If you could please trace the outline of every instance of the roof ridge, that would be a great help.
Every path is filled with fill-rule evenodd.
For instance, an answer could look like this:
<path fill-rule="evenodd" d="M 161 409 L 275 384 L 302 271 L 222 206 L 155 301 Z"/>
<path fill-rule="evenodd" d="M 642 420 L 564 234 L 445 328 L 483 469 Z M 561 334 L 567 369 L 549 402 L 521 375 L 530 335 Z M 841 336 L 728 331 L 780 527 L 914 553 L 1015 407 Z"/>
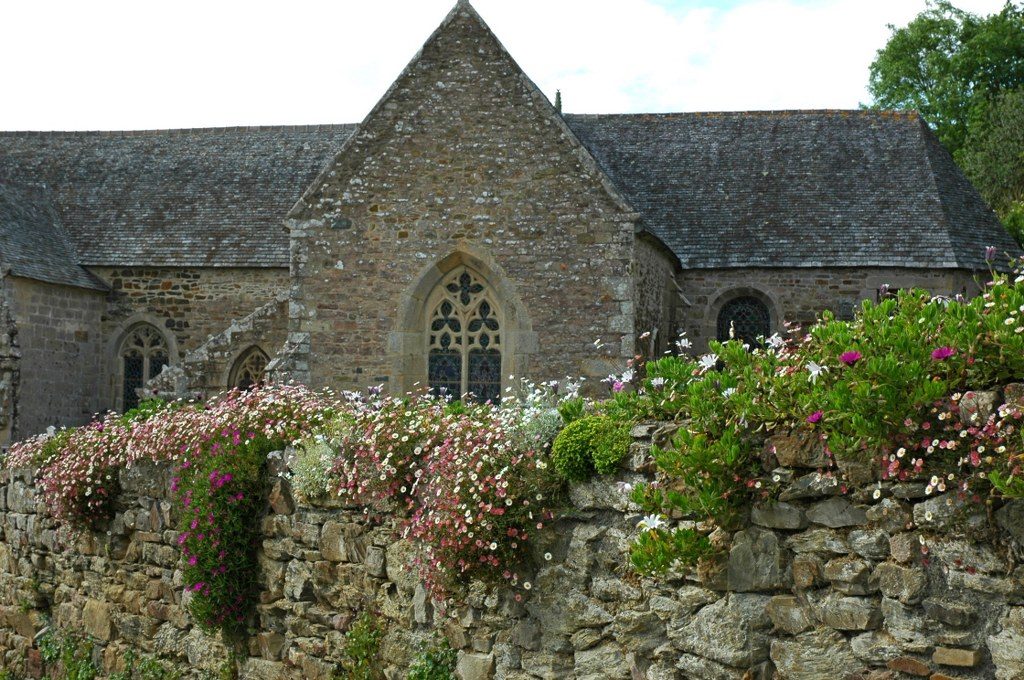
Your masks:
<path fill-rule="evenodd" d="M 864 117 L 878 117 L 904 119 L 921 119 L 918 110 L 872 109 L 766 109 L 764 110 L 703 111 L 657 112 L 613 113 L 564 113 L 566 117 L 576 118 L 645 117 L 659 118 L 684 117 L 766 116 L 809 115 L 816 115 L 829 114 L 846 117 L 853 115 Z"/>
<path fill-rule="evenodd" d="M 260 131 L 275 132 L 294 131 L 323 132 L 357 127 L 357 123 L 335 123 L 329 124 L 265 125 L 243 126 L 223 126 L 188 128 L 162 128 L 131 130 L 0 130 L 0 137 L 66 137 L 85 136 L 108 137 L 139 137 L 180 134 L 250 132 Z"/>

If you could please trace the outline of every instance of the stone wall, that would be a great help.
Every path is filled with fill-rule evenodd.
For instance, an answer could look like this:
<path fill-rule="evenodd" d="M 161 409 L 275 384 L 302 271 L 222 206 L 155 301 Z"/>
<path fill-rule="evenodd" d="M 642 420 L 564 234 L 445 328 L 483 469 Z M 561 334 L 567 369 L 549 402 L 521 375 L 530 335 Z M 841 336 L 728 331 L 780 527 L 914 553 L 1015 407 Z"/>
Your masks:
<path fill-rule="evenodd" d="M 293 497 L 286 478 L 274 477 L 260 555 L 262 592 L 253 634 L 240 667 L 241 678 L 330 679 L 344 646 L 344 631 L 360 610 L 376 610 L 387 629 L 381 653 L 388 678 L 402 678 L 417 644 L 445 637 L 459 650 L 460 678 L 618 680 L 806 679 L 893 680 L 917 677 L 1008 680 L 1024 677 L 1024 566 L 1024 503 L 967 507 L 952 494 L 927 496 L 923 483 L 868 483 L 847 494 L 813 467 L 821 463 L 815 450 L 799 440 L 778 436 L 767 443 L 765 458 L 786 486 L 781 502 L 752 508 L 748 527 L 731 535 L 716 531 L 711 538 L 725 549 L 718 565 L 650 581 L 629 572 L 626 553 L 640 516 L 626 504 L 621 486 L 648 476 L 650 439 L 665 444 L 675 425 L 638 425 L 628 467 L 617 476 L 574 486 L 569 492 L 570 511 L 536 543 L 528 591 L 471 583 L 466 602 L 445 612 L 429 600 L 410 567 L 410 546 L 399 537 L 393 520 L 374 521 L 358 508 L 310 506 Z M 96 641 L 96 656 L 108 670 L 119 668 L 128 649 L 160 657 L 192 677 L 219 669 L 228 657 L 224 646 L 196 630 L 185 613 L 173 508 L 167 500 L 167 471 L 146 466 L 123 471 L 118 514 L 107 528 L 75 538 L 53 527 L 26 471 L 5 472 L 0 489 L 0 648 L 4 669 L 39 671 L 39 658 L 32 639 L 46 624 L 45 612 L 59 629 L 84 631 Z M 272 469 L 283 472 L 279 457 L 272 456 Z"/>
<path fill-rule="evenodd" d="M 270 358 L 283 349 L 287 335 L 287 293 L 281 291 L 276 298 L 244 317 L 234 321 L 223 331 L 213 335 L 200 345 L 183 356 L 178 366 L 169 368 L 147 384 L 144 391 L 145 396 L 158 396 L 165 399 L 182 398 L 196 398 L 202 400 L 233 387 L 229 382 L 232 371 L 237 361 L 251 348 L 257 347 Z"/>
<path fill-rule="evenodd" d="M 673 313 L 680 303 L 675 278 L 678 268 L 678 260 L 664 245 L 648 234 L 642 233 L 637 236 L 633 266 L 634 292 L 636 315 L 636 330 L 639 335 L 651 334 L 638 342 L 637 351 L 647 357 L 657 358 L 666 350 L 677 335 Z"/>
<path fill-rule="evenodd" d="M 10 287 L 12 283 L 5 276 L 0 281 L 0 447 L 4 447 L 10 442 L 17 427 L 17 416 L 18 394 L 20 382 L 20 351 L 17 338 L 17 328 L 11 313 L 8 295 L 12 292 Z"/>
<path fill-rule="evenodd" d="M 98 397 L 105 346 L 101 333 L 100 320 L 105 304 L 105 294 L 94 290 L 76 288 L 15 277 L 8 277 L 3 280 L 10 313 L 17 324 L 17 338 L 20 349 L 20 382 L 17 402 L 18 426 L 14 439 L 38 433 L 50 426 L 79 425 L 89 421 L 105 405 Z"/>
<path fill-rule="evenodd" d="M 717 316 L 721 307 L 733 297 L 751 294 L 762 299 L 771 309 L 775 330 L 781 331 L 783 322 L 794 322 L 804 326 L 811 325 L 823 310 L 831 310 L 841 318 L 851 319 L 853 311 L 866 299 L 875 300 L 880 286 L 887 283 L 892 291 L 919 287 L 938 295 L 954 296 L 962 293 L 971 298 L 981 290 L 978 282 L 989 279 L 986 273 L 961 270 L 934 270 L 878 268 L 791 268 L 787 269 L 734 269 L 684 270 L 677 275 L 681 298 L 675 314 L 679 330 L 684 330 L 693 342 L 695 351 L 706 351 L 708 341 L 715 339 Z"/>
<path fill-rule="evenodd" d="M 422 308 L 438 278 L 460 264 L 472 267 L 493 290 L 506 326 L 502 332 L 504 374 L 528 375 L 536 380 L 582 375 L 603 378 L 634 353 L 635 313 L 630 269 L 633 259 L 635 213 L 623 202 L 547 100 L 526 77 L 470 7 L 460 3 L 291 213 L 293 291 L 290 330 L 298 364 L 308 364 L 309 384 L 356 390 L 378 382 L 399 393 L 426 382 L 426 330 L 432 310 Z M 604 355 L 596 357 L 592 344 L 599 337 L 605 346 Z"/>

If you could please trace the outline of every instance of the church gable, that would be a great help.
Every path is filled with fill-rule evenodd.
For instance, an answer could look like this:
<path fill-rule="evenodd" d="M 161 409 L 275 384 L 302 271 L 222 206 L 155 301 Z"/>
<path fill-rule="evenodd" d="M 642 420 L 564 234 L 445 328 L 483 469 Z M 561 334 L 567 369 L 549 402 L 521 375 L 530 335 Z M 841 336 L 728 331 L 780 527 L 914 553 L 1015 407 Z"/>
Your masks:
<path fill-rule="evenodd" d="M 332 384 L 343 387 L 395 380 L 405 389 L 428 378 L 426 325 L 430 311 L 398 314 L 414 300 L 427 305 L 424 281 L 446 279 L 458 267 L 465 267 L 493 290 L 504 289 L 512 299 L 494 299 L 496 309 L 516 310 L 512 333 L 504 335 L 503 372 L 524 367 L 533 346 L 543 344 L 546 372 L 556 377 L 603 371 L 606 365 L 592 366 L 594 338 L 601 338 L 619 359 L 632 354 L 634 320 L 630 273 L 636 216 L 550 104 L 522 72 L 469 4 L 460 2 L 289 215 L 293 261 L 292 332 L 309 335 L 311 381 L 321 376 L 343 376 Z M 343 290 L 344 308 L 336 301 Z"/>

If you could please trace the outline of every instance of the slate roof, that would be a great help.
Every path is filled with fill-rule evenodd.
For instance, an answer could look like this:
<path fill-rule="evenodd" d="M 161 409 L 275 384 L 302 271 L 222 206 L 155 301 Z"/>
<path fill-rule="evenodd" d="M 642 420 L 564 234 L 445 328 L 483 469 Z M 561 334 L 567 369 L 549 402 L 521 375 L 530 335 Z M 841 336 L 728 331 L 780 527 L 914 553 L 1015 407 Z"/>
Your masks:
<path fill-rule="evenodd" d="M 106 289 L 104 284 L 77 264 L 77 256 L 62 225 L 46 188 L 17 186 L 0 181 L 0 272 L 47 282 L 99 290 Z"/>
<path fill-rule="evenodd" d="M 857 266 L 985 269 L 984 247 L 1018 255 L 1019 249 L 917 114 L 867 111 L 766 112 L 596 115 L 565 115 L 565 121 L 640 215 L 642 224 L 675 251 L 684 268 Z M 0 182 L 46 186 L 55 207 L 55 224 L 64 224 L 81 265 L 148 266 L 287 267 L 288 237 L 281 224 L 284 216 L 357 127 L 353 125 L 326 126 L 233 128 L 167 131 L 54 133 L 0 132 Z"/>
<path fill-rule="evenodd" d="M 354 129 L 354 125 L 333 125 L 126 132 L 0 132 L 0 179 L 48 186 L 83 265 L 148 266 L 288 267 L 288 237 L 281 223 L 285 214 Z"/>
<path fill-rule="evenodd" d="M 565 120 L 642 216 L 643 226 L 661 238 L 678 256 L 684 268 L 863 266 L 987 269 L 983 248 L 994 245 L 999 253 L 1021 254 L 1017 246 L 917 113 L 866 111 L 775 111 L 771 112 L 697 113 L 649 115 L 566 115 Z"/>

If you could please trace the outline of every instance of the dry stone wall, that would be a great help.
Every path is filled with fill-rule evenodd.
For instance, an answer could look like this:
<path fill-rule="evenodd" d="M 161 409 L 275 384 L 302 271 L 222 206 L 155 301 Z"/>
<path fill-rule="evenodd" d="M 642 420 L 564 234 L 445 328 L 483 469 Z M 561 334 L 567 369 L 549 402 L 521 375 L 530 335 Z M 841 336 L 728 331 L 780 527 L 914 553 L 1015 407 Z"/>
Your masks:
<path fill-rule="evenodd" d="M 534 547 L 535 568 L 525 577 L 531 588 L 514 591 L 477 582 L 470 585 L 464 603 L 447 608 L 431 601 L 410 566 L 411 551 L 392 519 L 370 517 L 358 508 L 307 505 L 293 495 L 278 456 L 271 459 L 275 476 L 262 531 L 260 600 L 253 632 L 239 666 L 241 678 L 332 678 L 345 645 L 344 632 L 360 610 L 373 609 L 386 627 L 381 656 L 388 678 L 402 678 L 419 643 L 446 638 L 459 650 L 458 675 L 463 679 L 700 680 L 755 678 L 889 680 L 917 677 L 1008 680 L 1024 677 L 1024 568 L 1016 565 L 1024 553 L 1024 503 L 990 507 L 965 505 L 952 494 L 928 496 L 920 483 L 871 483 L 843 494 L 839 484 L 818 472 L 814 450 L 801 440 L 781 437 L 769 441 L 765 454 L 786 486 L 782 501 L 752 508 L 748 527 L 732 535 L 717 531 L 712 539 L 724 548 L 719 563 L 695 573 L 650 580 L 631 574 L 625 554 L 640 518 L 624 499 L 623 486 L 648 478 L 650 439 L 667 440 L 675 425 L 638 425 L 629 466 L 619 476 L 573 486 L 568 493 L 569 512 Z M 0 490 L 0 650 L 3 668 L 38 676 L 43 668 L 32 639 L 47 625 L 84 632 L 96 642 L 95 655 L 109 672 L 120 668 L 128 649 L 160 657 L 193 678 L 217 671 L 229 656 L 225 647 L 193 626 L 185 610 L 174 510 L 167 498 L 168 471 L 148 466 L 124 471 L 117 515 L 108 527 L 74 538 L 53 526 L 28 471 L 5 472 Z"/>

